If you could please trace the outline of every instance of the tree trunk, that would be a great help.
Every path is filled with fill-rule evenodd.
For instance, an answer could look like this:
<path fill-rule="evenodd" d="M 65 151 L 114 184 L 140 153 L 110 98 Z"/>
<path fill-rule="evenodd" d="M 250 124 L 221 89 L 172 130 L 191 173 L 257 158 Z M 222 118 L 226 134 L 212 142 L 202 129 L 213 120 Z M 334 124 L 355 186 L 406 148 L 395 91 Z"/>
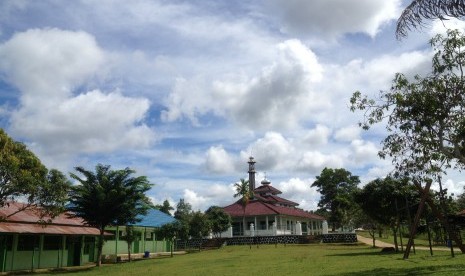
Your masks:
<path fill-rule="evenodd" d="M 171 239 L 170 248 L 170 257 L 173 257 L 173 253 L 174 243 L 175 239 L 173 238 Z"/>
<path fill-rule="evenodd" d="M 104 238 L 104 227 L 102 227 L 100 228 L 100 232 L 99 239 L 97 245 L 97 266 L 100 267 L 102 262 L 102 253 Z"/>
<path fill-rule="evenodd" d="M 394 237 L 394 241 L 395 251 L 397 252 L 399 251 L 398 248 L 397 230 L 397 225 L 395 224 L 391 227 L 392 229 L 392 230 Z"/>
<path fill-rule="evenodd" d="M 127 243 L 128 247 L 128 261 L 131 262 L 131 256 L 132 242 L 128 241 Z"/>
<path fill-rule="evenodd" d="M 376 231 L 375 228 L 372 228 L 372 229 L 368 231 L 370 235 L 372 238 L 372 243 L 374 245 L 372 245 L 374 249 L 376 247 L 375 240 L 376 242 L 375 235 Z"/>
<path fill-rule="evenodd" d="M 426 196 L 426 201 L 430 207 L 434 215 L 439 219 L 442 224 L 442 225 L 446 227 L 446 229 L 450 229 L 450 226 L 448 222 L 446 217 L 444 217 L 442 213 L 438 210 L 435 204 L 432 199 L 428 196 Z M 454 231 L 450 231 L 450 239 L 455 241 L 457 245 L 457 247 L 462 251 L 460 252 L 465 253 L 465 245 L 463 245 L 461 239 L 459 239 Z M 414 182 L 414 183 L 417 188 L 421 193 L 425 193 L 425 192 L 422 187 L 418 183 Z"/>

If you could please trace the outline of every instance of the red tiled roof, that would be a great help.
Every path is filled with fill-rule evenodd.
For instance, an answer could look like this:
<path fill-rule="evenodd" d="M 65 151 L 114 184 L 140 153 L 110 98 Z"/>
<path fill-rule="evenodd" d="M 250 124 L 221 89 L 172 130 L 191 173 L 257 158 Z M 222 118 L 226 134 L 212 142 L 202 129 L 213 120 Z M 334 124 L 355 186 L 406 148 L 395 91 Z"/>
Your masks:
<path fill-rule="evenodd" d="M 274 195 L 275 196 L 265 196 L 264 198 L 268 201 L 272 203 L 277 203 L 289 205 L 294 206 L 298 206 L 299 204 L 297 203 Z"/>
<path fill-rule="evenodd" d="M 49 217 L 42 218 L 43 221 L 47 221 L 51 219 L 51 223 L 37 223 L 41 219 L 34 210 L 28 209 L 15 213 L 25 205 L 23 203 L 13 202 L 9 202 L 9 204 L 1 208 L 0 209 L 0 218 L 5 218 L 5 221 L 0 222 L 0 232 L 7 233 L 25 233 L 48 234 L 59 234 L 70 235 L 74 234 L 85 235 L 99 235 L 99 230 L 94 227 L 87 226 L 83 220 L 79 218 L 70 218 L 67 213 L 63 213 L 52 219 Z"/>
<path fill-rule="evenodd" d="M 324 220 L 324 218 L 315 214 L 308 212 L 298 208 L 290 207 L 277 206 L 256 200 L 257 201 L 251 201 L 246 205 L 245 212 L 245 216 L 273 215 L 286 215 L 303 218 L 313 219 L 320 220 Z M 242 205 L 239 201 L 223 208 L 225 212 L 229 214 L 232 217 L 240 217 L 244 216 L 244 210 Z"/>
<path fill-rule="evenodd" d="M 282 192 L 270 185 L 263 185 L 261 186 L 260 186 L 255 189 L 254 188 L 254 193 L 270 193 L 274 195 L 279 194 L 283 193 Z"/>

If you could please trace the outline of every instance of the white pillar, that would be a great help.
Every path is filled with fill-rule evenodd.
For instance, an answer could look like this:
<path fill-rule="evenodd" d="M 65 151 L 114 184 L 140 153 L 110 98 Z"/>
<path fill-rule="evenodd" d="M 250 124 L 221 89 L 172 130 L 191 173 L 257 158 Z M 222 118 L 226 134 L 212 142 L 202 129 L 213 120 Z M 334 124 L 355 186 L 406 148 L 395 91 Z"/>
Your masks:
<path fill-rule="evenodd" d="M 300 221 L 297 221 L 295 227 L 296 225 L 296 235 L 302 235 L 302 226 Z"/>
<path fill-rule="evenodd" d="M 228 237 L 233 237 L 233 228 L 231 225 L 228 230 Z"/>
<path fill-rule="evenodd" d="M 266 216 L 266 230 L 269 230 L 269 225 L 268 227 L 269 221 L 268 220 L 268 216 Z"/>
<path fill-rule="evenodd" d="M 322 226 L 323 230 L 322 231 L 323 234 L 328 234 L 328 224 L 326 220 L 324 222 L 323 220 Z"/>
<path fill-rule="evenodd" d="M 252 237 L 255 236 L 255 232 L 254 229 L 255 231 L 254 225 L 252 222 L 250 225 L 250 234 Z"/>
<path fill-rule="evenodd" d="M 278 222 L 274 221 L 272 226 L 273 236 L 276 236 L 277 234 L 277 223 Z"/>

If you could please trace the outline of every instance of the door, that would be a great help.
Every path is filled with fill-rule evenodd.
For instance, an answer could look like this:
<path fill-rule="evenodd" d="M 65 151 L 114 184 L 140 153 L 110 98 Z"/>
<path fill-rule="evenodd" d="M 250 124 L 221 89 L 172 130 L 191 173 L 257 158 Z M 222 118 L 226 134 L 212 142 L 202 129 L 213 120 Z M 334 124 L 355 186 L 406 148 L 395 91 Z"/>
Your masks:
<path fill-rule="evenodd" d="M 68 257 L 68 266 L 80 266 L 81 264 L 81 249 L 82 245 L 81 238 L 77 236 L 71 236 L 73 237 L 68 237 L 67 241 Z"/>

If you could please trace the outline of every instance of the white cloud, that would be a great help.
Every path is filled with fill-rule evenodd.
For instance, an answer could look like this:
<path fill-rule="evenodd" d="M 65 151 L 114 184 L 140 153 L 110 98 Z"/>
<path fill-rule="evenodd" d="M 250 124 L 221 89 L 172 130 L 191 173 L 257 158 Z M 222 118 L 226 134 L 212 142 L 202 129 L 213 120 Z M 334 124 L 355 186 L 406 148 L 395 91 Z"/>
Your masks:
<path fill-rule="evenodd" d="M 438 34 L 446 35 L 448 29 L 457 29 L 462 31 L 462 33 L 465 29 L 465 22 L 462 20 L 455 18 L 447 18 L 447 20 L 434 20 L 431 28 L 429 31 L 430 36 L 432 37 Z"/>
<path fill-rule="evenodd" d="M 253 152 L 254 159 L 260 160 L 261 168 L 265 169 L 279 169 L 275 167 L 281 168 L 286 166 L 290 153 L 294 151 L 292 144 L 285 138 L 284 138 L 282 134 L 274 132 L 267 132 L 264 137 L 259 139 L 250 146 L 250 150 L 247 152 Z"/>
<path fill-rule="evenodd" d="M 200 195 L 196 192 L 190 189 L 185 189 L 184 192 L 183 196 L 184 200 L 192 206 L 192 210 L 195 211 L 199 210 L 203 211 L 205 208 L 204 206 L 206 205 L 208 201 L 205 197 Z"/>
<path fill-rule="evenodd" d="M 0 68 L 5 74 L 9 81 L 21 90 L 23 104 L 30 105 L 45 102 L 52 98 L 62 99 L 70 96 L 73 90 L 95 74 L 104 61 L 105 57 L 103 52 L 98 46 L 94 38 L 85 32 L 73 32 L 56 29 L 34 29 L 15 34 L 12 38 L 0 46 Z"/>
<path fill-rule="evenodd" d="M 382 26 L 392 20 L 397 19 L 401 2 L 400 0 L 379 1 L 365 0 L 315 0 L 311 1 L 299 0 L 291 0 L 283 1 L 277 0 L 267 1 L 267 3 L 273 11 L 273 16 L 277 15 L 281 20 L 282 31 L 289 34 L 301 35 L 310 34 L 314 36 L 338 37 L 346 33 L 355 33 L 362 32 L 374 37 L 380 30 Z"/>
<path fill-rule="evenodd" d="M 334 138 L 338 141 L 351 141 L 357 139 L 359 139 L 361 130 L 362 129 L 358 126 L 346 126 L 348 127 L 343 127 L 337 130 L 334 136 Z"/>
<path fill-rule="evenodd" d="M 359 164 L 368 164 L 376 162 L 378 159 L 377 155 L 379 150 L 372 142 L 360 140 L 355 140 L 351 142 L 352 153 L 351 159 L 354 163 Z"/>
<path fill-rule="evenodd" d="M 288 181 L 280 182 L 276 187 L 284 193 L 281 196 L 287 199 L 293 198 L 291 199 L 299 204 L 298 208 L 299 207 L 309 211 L 312 210 L 316 210 L 320 195 L 317 191 L 316 188 L 312 188 L 311 185 L 314 181 L 314 179 L 308 179 L 292 178 Z"/>
<path fill-rule="evenodd" d="M 10 40 L 0 45 L 0 69 L 6 76 L 6 80 L 16 86 L 21 94 L 20 100 L 21 104 L 11 115 L 11 130 L 18 135 L 35 142 L 30 145 L 48 160 L 54 159 L 49 155 L 62 155 L 80 153 L 108 152 L 123 149 L 145 148 L 155 140 L 154 132 L 143 123 L 150 104 L 146 99 L 125 97 L 119 92 L 105 93 L 97 89 L 86 92 L 80 92 L 103 68 L 105 54 L 91 35 L 83 32 L 75 32 L 56 29 L 33 29 L 13 36 Z"/>
<path fill-rule="evenodd" d="M 241 126 L 252 129 L 287 128 L 297 127 L 303 113 L 324 108 L 327 100 L 325 96 L 312 90 L 312 84 L 317 83 L 322 79 L 323 73 L 322 67 L 318 62 L 315 54 L 298 40 L 289 40 L 275 46 L 277 56 L 271 65 L 262 67 L 260 74 L 254 77 L 249 77 L 238 74 L 225 80 L 213 80 L 211 84 L 204 78 L 195 78 L 190 80 L 179 79 L 166 101 L 167 110 L 162 113 L 162 119 L 168 123 L 184 117 L 189 118 L 192 122 L 197 123 L 197 118 L 209 112 L 231 119 Z"/>
<path fill-rule="evenodd" d="M 233 160 L 222 146 L 213 146 L 208 149 L 206 156 L 206 163 L 205 161 L 206 170 L 213 173 L 226 173 L 234 171 L 234 164 Z"/>
<path fill-rule="evenodd" d="M 305 144 L 309 143 L 312 147 L 319 146 L 323 146 L 327 144 L 328 142 L 329 135 L 331 134 L 331 130 L 327 127 L 323 125 L 319 124 L 316 127 L 308 131 L 303 140 Z"/>

